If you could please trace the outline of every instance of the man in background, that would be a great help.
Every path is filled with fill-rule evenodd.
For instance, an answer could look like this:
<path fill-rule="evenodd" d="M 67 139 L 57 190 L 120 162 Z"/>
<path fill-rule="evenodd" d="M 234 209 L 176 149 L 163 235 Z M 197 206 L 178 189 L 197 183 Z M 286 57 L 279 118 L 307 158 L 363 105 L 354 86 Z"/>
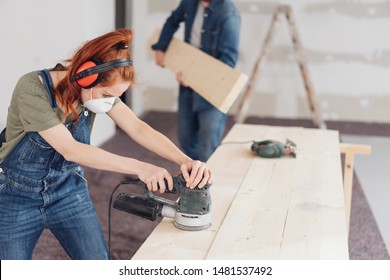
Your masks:
<path fill-rule="evenodd" d="M 163 27 L 161 34 L 157 43 L 152 46 L 155 51 L 155 60 L 158 65 L 164 67 L 164 54 L 174 34 L 178 29 L 183 21 L 185 25 L 185 32 L 184 36 L 185 42 L 189 43 L 231 67 L 235 67 L 237 61 L 239 44 L 240 26 L 241 21 L 239 12 L 231 0 L 181 0 L 178 6 L 167 19 Z M 219 144 L 223 135 L 226 125 L 227 119 L 227 115 L 219 110 L 192 89 L 185 84 L 183 75 L 180 71 L 177 75 L 177 79 L 180 85 L 178 107 L 178 137 L 181 147 L 186 154 L 192 158 L 203 161 L 207 160 Z"/>

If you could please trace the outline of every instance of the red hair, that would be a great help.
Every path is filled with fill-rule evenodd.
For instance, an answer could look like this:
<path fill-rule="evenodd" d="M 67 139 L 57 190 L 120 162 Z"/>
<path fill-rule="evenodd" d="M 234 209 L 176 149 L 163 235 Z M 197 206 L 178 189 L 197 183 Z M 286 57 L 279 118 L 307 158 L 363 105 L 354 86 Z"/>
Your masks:
<path fill-rule="evenodd" d="M 73 56 L 65 61 L 69 64 L 65 67 L 68 71 L 64 79 L 60 81 L 55 89 L 56 96 L 65 107 L 67 111 L 72 113 L 77 121 L 79 116 L 73 106 L 74 103 L 81 100 L 81 87 L 78 83 L 70 81 L 70 77 L 72 77 L 83 63 L 92 59 L 96 59 L 102 63 L 117 59 L 130 57 L 129 49 L 122 47 L 125 46 L 130 46 L 132 38 L 132 31 L 128 29 L 118 29 L 118 30 L 110 32 L 87 42 L 79 48 Z M 135 80 L 134 69 L 131 65 L 118 68 L 102 73 L 102 78 L 99 84 L 103 86 L 111 86 L 119 79 L 133 83 Z"/>

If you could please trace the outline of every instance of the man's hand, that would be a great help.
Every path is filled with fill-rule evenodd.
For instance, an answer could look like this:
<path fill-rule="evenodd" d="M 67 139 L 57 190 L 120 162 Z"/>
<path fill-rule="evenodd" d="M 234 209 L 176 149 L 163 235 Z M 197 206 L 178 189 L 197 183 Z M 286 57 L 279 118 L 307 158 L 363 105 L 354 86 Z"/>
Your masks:
<path fill-rule="evenodd" d="M 155 60 L 156 64 L 162 67 L 164 67 L 164 65 L 165 53 L 162 51 L 158 50 L 156 51 L 155 52 Z"/>
<path fill-rule="evenodd" d="M 181 85 L 185 87 L 189 86 L 188 85 L 185 81 L 184 75 L 182 71 L 178 71 L 180 72 L 177 72 L 176 77 L 177 80 L 180 84 Z"/>

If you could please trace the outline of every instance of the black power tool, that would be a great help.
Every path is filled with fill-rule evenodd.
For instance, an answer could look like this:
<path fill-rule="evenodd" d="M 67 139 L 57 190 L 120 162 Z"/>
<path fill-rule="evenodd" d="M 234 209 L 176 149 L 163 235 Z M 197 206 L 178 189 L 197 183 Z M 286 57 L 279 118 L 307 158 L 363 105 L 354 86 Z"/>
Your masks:
<path fill-rule="evenodd" d="M 172 191 L 166 190 L 167 193 L 174 193 L 179 195 L 179 199 L 174 201 L 157 196 L 150 192 L 145 184 L 140 180 L 133 181 L 135 184 L 143 185 L 145 196 L 141 196 L 129 193 L 122 193 L 118 195 L 113 204 L 113 208 L 153 221 L 162 216 L 174 219 L 174 225 L 178 228 L 183 230 L 192 231 L 204 230 L 211 226 L 211 199 L 209 189 L 211 185 L 206 185 L 201 188 L 196 187 L 193 189 L 187 188 L 185 178 L 181 174 L 173 178 L 173 187 Z"/>

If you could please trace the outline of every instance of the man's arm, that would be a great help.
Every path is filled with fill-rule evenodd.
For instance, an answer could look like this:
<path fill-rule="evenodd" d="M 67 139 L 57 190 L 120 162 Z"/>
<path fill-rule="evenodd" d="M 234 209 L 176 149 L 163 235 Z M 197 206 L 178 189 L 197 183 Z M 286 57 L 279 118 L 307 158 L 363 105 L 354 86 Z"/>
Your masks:
<path fill-rule="evenodd" d="M 180 23 L 184 21 L 184 8 L 183 1 L 181 1 L 179 5 L 171 14 L 167 19 L 164 25 L 159 38 L 157 42 L 153 46 L 152 44 L 152 49 L 156 51 L 160 51 L 165 52 L 174 34 L 178 29 L 180 25 Z"/>

